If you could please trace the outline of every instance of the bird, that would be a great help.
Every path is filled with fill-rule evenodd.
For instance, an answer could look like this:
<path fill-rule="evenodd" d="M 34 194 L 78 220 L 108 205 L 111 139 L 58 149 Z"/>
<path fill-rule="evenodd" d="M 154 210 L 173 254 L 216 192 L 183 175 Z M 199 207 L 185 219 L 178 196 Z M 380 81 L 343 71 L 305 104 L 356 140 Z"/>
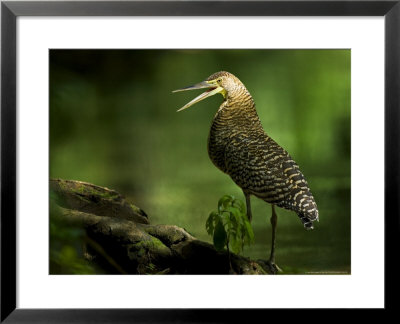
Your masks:
<path fill-rule="evenodd" d="M 224 173 L 230 176 L 234 183 L 242 189 L 246 202 L 247 217 L 251 223 L 252 216 L 250 196 L 254 196 L 272 205 L 272 213 L 270 219 L 272 231 L 270 256 L 266 263 L 271 273 L 276 273 L 281 270 L 275 262 L 277 217 L 275 206 L 296 212 L 306 230 L 313 230 L 313 221 L 319 221 L 319 214 L 316 202 L 307 182 L 298 165 L 284 148 L 272 139 L 264 130 L 256 110 L 255 102 L 243 83 L 234 75 L 224 70 L 211 75 L 202 82 L 172 91 L 177 92 L 200 89 L 207 90 L 176 111 L 182 111 L 207 98 L 217 94 L 222 94 L 223 101 L 214 115 L 209 133 L 207 149 L 209 157 L 214 165 Z"/>

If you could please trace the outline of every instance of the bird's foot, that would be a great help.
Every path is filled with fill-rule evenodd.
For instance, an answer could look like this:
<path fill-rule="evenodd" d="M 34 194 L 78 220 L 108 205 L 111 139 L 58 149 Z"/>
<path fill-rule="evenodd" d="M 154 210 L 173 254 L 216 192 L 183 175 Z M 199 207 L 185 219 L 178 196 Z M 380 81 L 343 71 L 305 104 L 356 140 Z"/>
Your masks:
<path fill-rule="evenodd" d="M 283 272 L 281 268 L 279 268 L 279 266 L 273 262 L 269 261 L 267 261 L 266 264 L 269 269 L 271 274 L 277 274 L 279 272 Z"/>
<path fill-rule="evenodd" d="M 276 274 L 279 272 L 283 272 L 281 268 L 276 264 L 270 260 L 267 261 L 263 260 L 258 260 L 259 263 L 261 263 L 266 271 L 271 274 Z"/>

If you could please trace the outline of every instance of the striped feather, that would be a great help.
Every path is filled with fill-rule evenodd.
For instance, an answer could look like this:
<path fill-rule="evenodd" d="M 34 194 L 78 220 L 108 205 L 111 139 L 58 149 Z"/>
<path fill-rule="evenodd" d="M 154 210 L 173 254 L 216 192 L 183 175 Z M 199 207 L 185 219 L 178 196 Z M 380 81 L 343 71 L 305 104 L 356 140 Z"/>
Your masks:
<path fill-rule="evenodd" d="M 283 208 L 295 211 L 298 215 L 306 229 L 313 229 L 313 221 L 318 220 L 318 209 L 307 182 L 296 163 L 287 152 L 265 133 L 255 108 L 254 102 L 250 94 L 241 82 L 236 78 L 232 79 L 239 85 L 231 88 L 227 99 L 222 103 L 213 120 L 208 139 L 208 151 L 210 159 L 220 170 L 228 174 L 238 186 L 242 188 L 244 192 L 250 194 Z M 209 78 L 219 77 L 214 75 Z"/>

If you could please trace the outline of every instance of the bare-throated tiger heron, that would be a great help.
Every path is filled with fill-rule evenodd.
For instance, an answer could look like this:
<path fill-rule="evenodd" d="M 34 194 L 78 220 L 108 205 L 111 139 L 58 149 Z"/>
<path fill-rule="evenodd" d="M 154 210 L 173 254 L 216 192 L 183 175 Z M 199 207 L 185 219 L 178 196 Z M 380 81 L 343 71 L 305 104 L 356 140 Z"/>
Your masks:
<path fill-rule="evenodd" d="M 197 84 L 173 91 L 175 92 L 199 89 L 207 90 L 177 111 L 181 111 L 210 96 L 220 93 L 224 99 L 213 119 L 208 139 L 208 153 L 211 160 L 221 171 L 229 175 L 236 184 L 242 189 L 246 199 L 247 213 L 250 222 L 252 218 L 250 202 L 250 196 L 253 195 L 271 204 L 272 208 L 271 224 L 272 228 L 272 242 L 270 256 L 268 263 L 271 270 L 275 272 L 279 269 L 275 264 L 275 238 L 277 222 L 277 217 L 274 205 L 296 212 L 306 229 L 313 229 L 313 221 L 318 220 L 318 209 L 307 182 L 296 163 L 287 152 L 265 133 L 255 108 L 254 100 L 242 82 L 231 73 L 223 71 L 212 74 L 204 81 Z"/>

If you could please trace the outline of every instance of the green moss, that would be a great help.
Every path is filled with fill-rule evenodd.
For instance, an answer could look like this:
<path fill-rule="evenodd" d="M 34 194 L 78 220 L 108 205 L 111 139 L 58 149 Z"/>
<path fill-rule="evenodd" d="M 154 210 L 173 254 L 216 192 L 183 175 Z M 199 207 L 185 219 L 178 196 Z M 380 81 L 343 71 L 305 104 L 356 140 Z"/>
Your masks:
<path fill-rule="evenodd" d="M 85 195 L 90 196 L 88 195 L 96 196 L 100 198 L 110 200 L 115 199 L 119 197 L 119 195 L 117 192 L 105 190 L 97 189 L 97 188 L 90 185 L 84 184 L 77 182 L 71 182 L 70 186 L 65 183 L 60 182 L 60 186 L 63 190 L 68 191 L 70 191 L 79 195 Z"/>
<path fill-rule="evenodd" d="M 185 236 L 182 232 L 172 226 L 168 225 L 156 225 L 154 226 L 144 227 L 143 230 L 147 233 L 153 236 L 159 237 L 161 238 L 163 242 L 167 242 L 167 244 L 174 244 L 179 241 L 184 240 Z"/>
<path fill-rule="evenodd" d="M 268 273 L 261 265 L 257 264 L 253 264 L 254 268 L 254 274 L 268 274 Z"/>
<path fill-rule="evenodd" d="M 129 205 L 134 212 L 140 214 L 141 216 L 142 212 L 141 209 L 138 207 L 131 203 L 129 203 Z"/>
<path fill-rule="evenodd" d="M 89 194 L 98 196 L 103 199 L 110 200 L 114 200 L 118 198 L 119 198 L 119 194 L 115 192 L 109 191 L 104 191 L 102 192 L 90 187 L 87 187 Z"/>
<path fill-rule="evenodd" d="M 76 188 L 75 189 L 76 192 L 83 194 L 85 193 L 85 187 L 82 185 L 78 184 Z"/>
<path fill-rule="evenodd" d="M 65 181 L 61 180 L 58 180 L 57 182 L 59 186 L 63 191 L 67 191 L 69 190 L 69 186 L 67 185 Z"/>
<path fill-rule="evenodd" d="M 148 252 L 146 251 L 152 251 L 157 250 L 161 252 L 170 253 L 170 252 L 169 248 L 162 243 L 158 238 L 151 236 L 150 235 L 151 240 L 143 240 L 133 245 L 133 246 L 137 252 L 136 253 L 137 255 L 141 255 L 143 254 Z"/>

